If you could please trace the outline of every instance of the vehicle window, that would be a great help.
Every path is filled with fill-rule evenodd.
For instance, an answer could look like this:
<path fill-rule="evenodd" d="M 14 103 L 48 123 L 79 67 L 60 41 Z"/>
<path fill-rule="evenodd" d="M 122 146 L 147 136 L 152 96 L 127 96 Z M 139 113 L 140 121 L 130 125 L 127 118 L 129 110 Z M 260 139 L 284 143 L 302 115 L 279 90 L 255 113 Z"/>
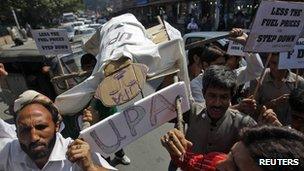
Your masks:
<path fill-rule="evenodd" d="M 206 38 L 200 37 L 190 37 L 186 39 L 186 43 L 185 44 L 187 45 L 194 42 L 203 40 Z"/>

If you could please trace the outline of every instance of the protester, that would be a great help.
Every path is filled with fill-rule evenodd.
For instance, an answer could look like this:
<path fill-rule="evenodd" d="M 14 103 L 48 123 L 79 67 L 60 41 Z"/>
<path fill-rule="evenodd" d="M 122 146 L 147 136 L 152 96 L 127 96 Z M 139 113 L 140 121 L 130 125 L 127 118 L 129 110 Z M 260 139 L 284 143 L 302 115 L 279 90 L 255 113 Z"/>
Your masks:
<path fill-rule="evenodd" d="M 245 57 L 247 64 L 246 66 L 243 66 L 234 70 L 236 72 L 237 76 L 237 85 L 239 85 L 243 84 L 260 76 L 261 73 L 264 67 L 259 55 L 257 53 L 253 54 L 251 54 L 245 53 Z M 226 61 L 225 60 L 224 54 L 218 50 L 214 50 L 214 48 L 206 48 L 202 55 L 201 56 L 204 62 L 203 65 L 203 69 L 207 69 L 210 65 L 224 65 Z M 201 103 L 204 101 L 203 95 L 201 89 L 202 91 L 202 80 L 203 74 L 201 74 L 194 78 L 190 83 L 192 95 L 195 101 Z M 230 39 L 239 43 L 245 45 L 247 37 L 249 37 L 241 29 L 233 28 L 230 33 L 231 37 Z"/>
<path fill-rule="evenodd" d="M 189 76 L 190 80 L 194 79 L 196 77 L 202 72 L 203 66 L 203 60 L 202 56 L 201 56 L 204 50 L 204 48 L 202 47 L 197 47 L 190 49 L 188 52 L 188 66 Z"/>
<path fill-rule="evenodd" d="M 241 132 L 240 138 L 238 142 L 234 144 L 227 156 L 225 153 L 214 152 L 206 154 L 204 153 L 193 153 L 190 148 L 195 144 L 184 137 L 183 133 L 176 129 L 171 130 L 161 138 L 162 145 L 166 148 L 174 162 L 184 171 L 238 171 L 270 171 L 287 170 L 300 171 L 304 170 L 304 136 L 298 131 L 284 127 L 262 126 L 263 127 L 247 128 L 243 129 Z M 261 161 L 269 159 L 278 163 L 274 165 L 270 164 L 261 165 Z M 291 159 L 293 164 L 283 165 L 285 164 L 278 164 L 280 159 L 284 160 Z"/>
<path fill-rule="evenodd" d="M 231 98 L 235 92 L 236 88 L 236 74 L 226 66 L 213 65 L 206 70 L 203 76 L 203 87 L 201 90 L 205 98 L 205 107 L 201 108 L 199 105 L 193 104 L 191 108 L 191 112 L 189 118 L 189 125 L 186 134 L 187 138 L 194 143 L 193 152 L 204 153 L 214 151 L 227 152 L 238 139 L 238 131 L 243 127 L 256 125 L 256 123 L 250 116 L 246 116 L 235 110 L 229 109 Z"/>
<path fill-rule="evenodd" d="M 93 70 L 95 66 L 97 61 L 94 55 L 93 55 L 89 53 L 85 54 L 81 57 L 81 69 L 84 71 L 88 71 L 92 72 L 92 70 Z"/>
<path fill-rule="evenodd" d="M 198 56 L 200 57 L 199 62 L 197 59 L 195 63 L 194 64 L 199 67 L 196 67 L 196 72 L 193 71 L 192 68 L 189 68 L 189 72 L 191 81 L 190 84 L 191 88 L 191 92 L 195 102 L 202 103 L 204 102 L 204 98 L 202 92 L 202 83 L 203 73 L 203 69 L 206 70 L 209 66 L 214 65 L 224 65 L 225 63 L 225 58 L 223 53 L 219 50 L 212 47 L 197 47 L 202 50 L 203 50 L 201 54 Z M 191 60 L 191 53 L 189 53 L 189 64 L 192 63 Z M 190 49 L 189 52 L 193 52 Z M 193 67 L 193 63 L 191 66 Z M 195 78 L 192 77 L 195 76 Z"/>
<path fill-rule="evenodd" d="M 189 24 L 188 22 L 187 29 L 189 32 L 193 32 L 198 31 L 198 26 L 194 19 L 195 18 L 191 18 L 191 20 Z"/>
<path fill-rule="evenodd" d="M 255 100 L 256 100 L 258 105 L 264 105 L 268 108 L 273 109 L 277 116 L 279 120 L 283 125 L 287 125 L 291 124 L 291 111 L 290 107 L 288 103 L 288 97 L 291 91 L 295 88 L 296 82 L 296 75 L 290 71 L 285 69 L 280 70 L 278 67 L 279 57 L 279 53 L 273 53 L 269 63 L 269 69 L 266 70 L 265 76 L 263 81 L 259 87 Z M 252 95 L 257 85 L 257 81 L 255 80 L 250 82 L 250 91 Z M 304 79 L 298 75 L 298 87 L 304 87 Z"/>
<path fill-rule="evenodd" d="M 16 134 L 12 129 L 14 128 L 0 119 L 0 140 L 1 144 L 0 155 L 2 158 L 0 161 L 0 170 L 53 170 L 99 170 L 114 169 L 97 153 L 91 153 L 89 144 L 80 139 L 73 140 L 70 138 L 63 138 L 61 134 L 58 132 L 60 123 L 59 120 L 60 116 L 56 107 L 49 98 L 33 90 L 28 90 L 21 94 L 14 102 L 14 114 L 16 129 Z"/>

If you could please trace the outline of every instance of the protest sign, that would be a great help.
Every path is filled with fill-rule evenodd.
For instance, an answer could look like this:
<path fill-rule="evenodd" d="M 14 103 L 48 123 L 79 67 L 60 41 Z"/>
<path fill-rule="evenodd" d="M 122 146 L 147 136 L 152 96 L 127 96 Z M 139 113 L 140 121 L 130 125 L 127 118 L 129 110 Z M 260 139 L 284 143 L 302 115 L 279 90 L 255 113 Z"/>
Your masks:
<path fill-rule="evenodd" d="M 117 113 L 80 132 L 80 138 L 82 138 L 89 143 L 92 151 L 99 152 L 102 156 L 107 157 L 111 154 L 119 150 L 123 147 L 134 141 L 147 133 L 170 120 L 177 117 L 176 106 L 175 102 L 177 97 L 181 97 L 181 108 L 183 113 L 190 109 L 188 98 L 186 94 L 186 88 L 184 82 L 177 82 L 141 100 L 136 102 L 119 113 Z"/>
<path fill-rule="evenodd" d="M 278 68 L 281 69 L 295 69 L 304 68 L 304 38 L 300 38 L 296 44 L 296 45 L 293 50 L 294 51 L 288 52 L 280 53 L 280 56 Z"/>
<path fill-rule="evenodd" d="M 244 49 L 245 52 L 284 52 L 291 51 L 299 37 L 304 25 L 304 3 L 298 2 L 272 1 L 262 1 L 258 10 L 249 36 Z"/>
<path fill-rule="evenodd" d="M 35 41 L 38 49 L 41 54 L 44 55 L 50 55 L 65 54 L 72 53 L 72 52 L 67 35 L 67 31 L 63 29 L 43 29 L 39 30 L 32 30 L 32 34 Z"/>
<path fill-rule="evenodd" d="M 227 50 L 227 54 L 235 56 L 245 56 L 243 51 L 244 47 L 243 45 L 233 41 L 229 41 L 228 49 Z"/>

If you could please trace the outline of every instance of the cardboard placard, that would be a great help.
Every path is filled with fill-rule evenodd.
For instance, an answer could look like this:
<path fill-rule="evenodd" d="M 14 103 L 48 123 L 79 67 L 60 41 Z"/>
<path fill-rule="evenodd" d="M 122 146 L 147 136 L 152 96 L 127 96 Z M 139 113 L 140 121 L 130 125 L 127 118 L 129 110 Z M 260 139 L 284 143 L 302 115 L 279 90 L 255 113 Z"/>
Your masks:
<path fill-rule="evenodd" d="M 184 82 L 177 82 L 167 87 L 136 102 L 119 113 L 117 113 L 84 130 L 80 132 L 80 138 L 83 138 L 86 142 L 90 144 L 91 150 L 95 152 L 99 152 L 103 157 L 108 157 L 110 154 L 115 152 L 139 138 L 170 120 L 177 117 L 176 106 L 176 99 L 178 96 L 182 98 L 181 104 L 181 108 L 183 113 L 190 109 L 188 97 L 186 95 L 186 88 Z"/>
<path fill-rule="evenodd" d="M 143 88 L 144 84 L 145 84 L 147 72 L 148 68 L 143 64 L 134 64 L 132 63 L 126 67 L 121 69 L 110 75 L 104 78 L 100 84 L 99 85 L 96 91 L 95 96 L 102 101 L 105 106 L 117 106 L 125 103 L 131 100 L 137 96 Z"/>
<path fill-rule="evenodd" d="M 296 45 L 293 50 L 294 51 L 288 52 L 280 53 L 280 56 L 278 68 L 281 69 L 295 69 L 304 68 L 304 38 L 300 38 L 296 44 Z"/>
<path fill-rule="evenodd" d="M 244 47 L 243 45 L 233 41 L 229 41 L 228 49 L 227 50 L 227 54 L 234 56 L 245 56 L 244 52 L 243 51 Z"/>
<path fill-rule="evenodd" d="M 272 1 L 262 1 L 258 10 L 249 36 L 244 50 L 246 52 L 284 52 L 291 51 L 296 43 L 302 30 L 304 26 L 304 3 L 298 2 Z"/>
<path fill-rule="evenodd" d="M 72 53 L 72 51 L 70 45 L 69 40 L 67 36 L 67 31 L 64 29 L 42 29 L 40 30 L 33 30 L 31 31 L 34 39 L 36 43 L 37 47 L 39 51 L 42 55 L 50 55 L 67 54 Z"/>

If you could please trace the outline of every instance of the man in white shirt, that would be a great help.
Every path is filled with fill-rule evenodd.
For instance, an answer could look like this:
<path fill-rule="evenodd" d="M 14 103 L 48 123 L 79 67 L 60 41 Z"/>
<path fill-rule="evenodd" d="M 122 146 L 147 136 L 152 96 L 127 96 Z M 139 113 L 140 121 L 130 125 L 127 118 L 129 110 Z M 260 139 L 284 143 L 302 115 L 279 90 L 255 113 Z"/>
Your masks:
<path fill-rule="evenodd" d="M 58 132 L 60 124 L 58 110 L 49 98 L 33 90 L 29 90 L 22 93 L 16 101 L 15 99 L 14 107 L 16 127 L 16 135 L 13 127 L 0 119 L 0 170 L 18 171 L 41 170 L 49 171 L 70 170 L 81 170 L 94 171 L 99 170 L 103 171 L 109 169 L 114 170 L 116 169 L 111 166 L 97 153 L 91 153 L 89 144 L 80 139 L 73 140 L 69 138 L 66 139 Z"/>

